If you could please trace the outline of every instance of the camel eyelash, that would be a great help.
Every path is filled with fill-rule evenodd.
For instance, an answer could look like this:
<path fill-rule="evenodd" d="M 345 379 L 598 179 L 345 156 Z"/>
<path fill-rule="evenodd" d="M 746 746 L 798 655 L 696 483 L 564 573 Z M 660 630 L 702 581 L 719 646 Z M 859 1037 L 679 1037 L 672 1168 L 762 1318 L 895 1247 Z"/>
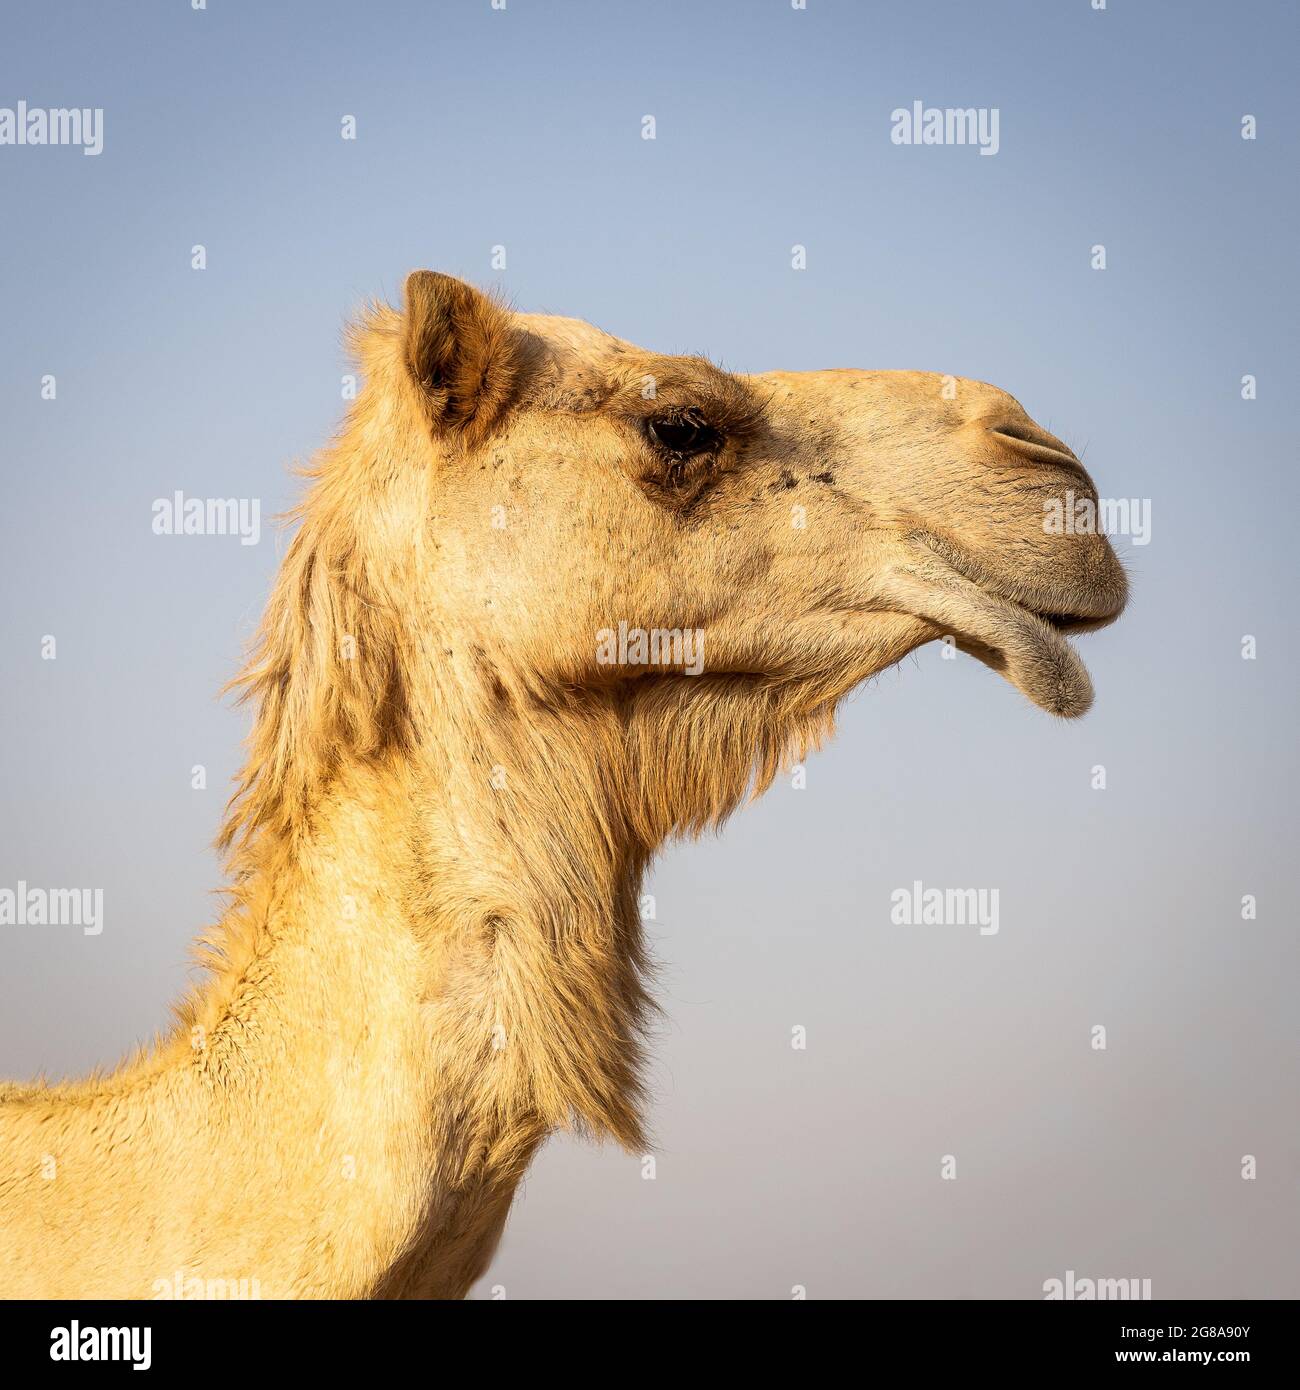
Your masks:
<path fill-rule="evenodd" d="M 647 418 L 643 425 L 651 443 L 662 452 L 677 461 L 688 460 L 701 454 L 716 453 L 724 441 L 723 434 L 696 410 L 686 411 Z"/>

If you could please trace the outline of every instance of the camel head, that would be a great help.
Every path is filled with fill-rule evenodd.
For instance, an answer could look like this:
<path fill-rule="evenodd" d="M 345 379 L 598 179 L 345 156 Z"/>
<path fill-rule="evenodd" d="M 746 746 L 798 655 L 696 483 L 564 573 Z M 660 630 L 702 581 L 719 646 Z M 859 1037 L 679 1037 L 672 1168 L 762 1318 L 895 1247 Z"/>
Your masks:
<path fill-rule="evenodd" d="M 322 598 L 329 621 L 356 603 L 347 625 L 384 656 L 360 677 L 371 709 L 337 721 L 379 742 L 382 711 L 415 701 L 430 669 L 440 673 L 428 705 L 471 691 L 481 719 L 531 707 L 599 711 L 621 749 L 633 751 L 628 782 L 660 781 L 661 823 L 705 825 L 827 729 L 837 702 L 857 685 L 931 639 L 953 640 L 1056 716 L 1080 716 L 1093 699 L 1089 678 L 1068 636 L 1113 621 L 1125 603 L 1126 577 L 1104 534 L 1059 534 L 1044 518 L 1069 493 L 1096 501 L 1093 483 L 1069 447 L 1037 425 L 1010 395 L 984 383 L 914 371 L 835 370 L 734 375 L 699 357 L 657 355 L 576 319 L 517 313 L 455 278 L 420 270 L 406 280 L 403 311 L 376 308 L 355 334 L 367 384 L 340 443 L 327 458 L 281 584 L 301 597 L 320 585 L 323 538 L 336 536 L 324 569 L 347 572 L 340 596 Z M 291 711 L 296 667 L 273 652 L 246 680 Z M 320 627 L 320 615 L 271 609 L 269 630 Z"/>

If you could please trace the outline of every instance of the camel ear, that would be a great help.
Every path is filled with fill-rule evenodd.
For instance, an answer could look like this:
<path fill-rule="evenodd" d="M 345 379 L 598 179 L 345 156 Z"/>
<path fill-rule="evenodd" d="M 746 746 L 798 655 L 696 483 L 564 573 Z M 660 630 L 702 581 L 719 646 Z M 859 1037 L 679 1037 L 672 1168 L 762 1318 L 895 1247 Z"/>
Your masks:
<path fill-rule="evenodd" d="M 522 337 L 514 329 L 508 312 L 469 284 L 441 273 L 421 270 L 410 273 L 404 288 L 404 351 L 407 368 L 425 403 L 435 433 L 457 433 L 469 446 L 482 441 L 502 420 L 519 393 L 523 371 Z"/>

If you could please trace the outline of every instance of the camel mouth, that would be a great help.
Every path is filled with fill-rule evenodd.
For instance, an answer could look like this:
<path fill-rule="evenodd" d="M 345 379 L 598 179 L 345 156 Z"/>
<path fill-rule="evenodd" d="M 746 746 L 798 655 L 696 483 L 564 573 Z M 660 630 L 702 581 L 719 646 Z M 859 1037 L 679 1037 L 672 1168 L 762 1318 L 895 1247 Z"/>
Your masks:
<path fill-rule="evenodd" d="M 1126 574 L 1107 543 L 1094 552 L 1087 574 L 1066 589 L 1059 582 L 1046 583 L 1021 575 L 1010 581 L 936 533 L 917 530 L 908 539 L 938 558 L 944 565 L 996 597 L 1029 611 L 1060 631 L 1077 634 L 1106 627 L 1120 616 L 1127 603 L 1128 587 Z"/>
<path fill-rule="evenodd" d="M 1087 712 L 1093 701 L 1093 686 L 1085 664 L 1067 637 L 1104 627 L 1118 617 L 1126 598 L 1126 585 L 1117 563 L 1097 583 L 1067 594 L 1044 594 L 1026 585 L 1012 586 L 977 571 L 974 561 L 954 553 L 935 537 L 916 535 L 908 558 L 891 569 L 884 581 L 882 600 L 892 607 L 926 620 L 959 647 L 1008 680 L 1041 708 L 1062 718 L 1076 718 Z"/>
<path fill-rule="evenodd" d="M 1029 611 L 1034 613 L 1058 632 L 1072 636 L 1077 636 L 1096 631 L 1109 626 L 1119 616 L 1118 611 L 1104 616 L 1091 616 L 1065 612 L 1045 612 L 1030 608 Z"/>
<path fill-rule="evenodd" d="M 1041 612 L 1037 614 L 1059 631 L 1067 631 L 1081 626 L 1089 626 L 1089 620 L 1074 614 L 1047 612 Z"/>

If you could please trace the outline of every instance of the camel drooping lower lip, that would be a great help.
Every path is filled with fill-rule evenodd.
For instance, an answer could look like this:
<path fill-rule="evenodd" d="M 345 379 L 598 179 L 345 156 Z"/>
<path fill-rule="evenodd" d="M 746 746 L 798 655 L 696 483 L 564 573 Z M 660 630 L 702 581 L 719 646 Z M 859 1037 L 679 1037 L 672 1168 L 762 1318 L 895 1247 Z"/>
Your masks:
<path fill-rule="evenodd" d="M 987 589 L 961 573 L 932 551 L 918 553 L 913 560 L 892 568 L 884 578 L 879 598 L 890 607 L 924 619 L 955 638 L 957 645 L 1009 680 L 1044 710 L 1063 717 L 1075 718 L 1086 712 L 1094 699 L 1092 685 L 1084 663 L 1058 627 L 1044 615 Z M 1086 616 L 1078 618 L 1080 625 L 1098 625 Z"/>

